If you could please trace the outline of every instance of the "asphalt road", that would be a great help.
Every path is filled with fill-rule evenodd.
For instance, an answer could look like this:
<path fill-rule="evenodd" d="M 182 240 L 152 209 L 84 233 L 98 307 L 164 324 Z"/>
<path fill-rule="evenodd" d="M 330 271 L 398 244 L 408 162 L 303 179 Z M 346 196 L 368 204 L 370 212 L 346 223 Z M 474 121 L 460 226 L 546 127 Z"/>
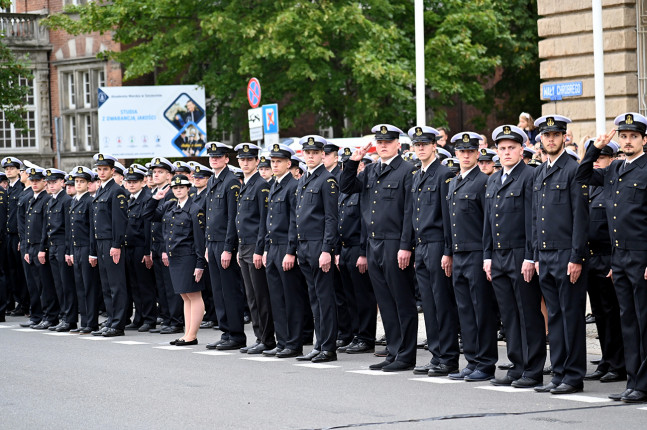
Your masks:
<path fill-rule="evenodd" d="M 316 429 L 329 428 L 406 429 L 513 429 L 539 428 L 562 429 L 646 429 L 647 405 L 630 405 L 606 399 L 608 393 L 624 391 L 624 383 L 587 382 L 583 393 L 569 396 L 556 396 L 523 390 L 494 387 L 487 383 L 454 382 L 444 378 L 432 378 L 405 373 L 388 373 L 369 371 L 367 366 L 380 360 L 372 355 L 339 355 L 339 361 L 322 365 L 304 364 L 291 359 L 264 358 L 233 352 L 207 351 L 204 345 L 220 338 L 214 329 L 199 332 L 200 345 L 180 348 L 167 345 L 178 336 L 130 332 L 125 336 L 111 339 L 21 329 L 18 325 L 24 318 L 9 318 L 0 325 L 1 358 L 0 377 L 0 428 L 5 429 L 164 429 L 181 428 L 238 429 Z M 418 350 L 418 365 L 429 361 L 429 352 Z M 500 347 L 501 362 L 506 362 L 504 347 Z"/>

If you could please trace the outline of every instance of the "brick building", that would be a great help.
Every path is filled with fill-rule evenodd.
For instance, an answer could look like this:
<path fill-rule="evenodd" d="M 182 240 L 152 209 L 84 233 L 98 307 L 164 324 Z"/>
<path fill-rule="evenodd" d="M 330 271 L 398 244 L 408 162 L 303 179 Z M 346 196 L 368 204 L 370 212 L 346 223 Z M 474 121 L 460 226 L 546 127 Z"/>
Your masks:
<path fill-rule="evenodd" d="M 547 84 L 582 81 L 582 95 L 554 102 L 546 101 L 541 109 L 543 114 L 557 113 L 571 118 L 574 122 L 570 127 L 577 142 L 586 136 L 595 136 L 595 99 L 593 45 L 592 12 L 590 0 L 538 0 L 538 13 L 542 17 L 538 22 L 538 34 L 543 39 L 539 44 L 539 54 L 542 59 L 540 70 L 541 79 Z M 602 11 L 605 79 L 605 106 L 607 121 L 607 130 L 612 127 L 614 117 L 629 110 L 647 114 L 646 92 L 647 72 L 645 52 L 645 31 L 647 23 L 647 0 L 602 0 Z"/>

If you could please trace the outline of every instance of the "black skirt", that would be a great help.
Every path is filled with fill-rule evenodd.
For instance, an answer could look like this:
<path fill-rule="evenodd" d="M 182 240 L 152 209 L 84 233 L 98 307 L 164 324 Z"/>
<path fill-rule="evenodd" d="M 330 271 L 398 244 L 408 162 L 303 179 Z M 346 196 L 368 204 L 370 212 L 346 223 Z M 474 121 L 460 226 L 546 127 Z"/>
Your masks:
<path fill-rule="evenodd" d="M 177 294 L 188 293 L 202 291 L 204 287 L 204 282 L 196 283 L 193 275 L 196 265 L 197 258 L 195 254 L 190 255 L 180 256 L 169 256 L 169 270 L 174 292 Z"/>

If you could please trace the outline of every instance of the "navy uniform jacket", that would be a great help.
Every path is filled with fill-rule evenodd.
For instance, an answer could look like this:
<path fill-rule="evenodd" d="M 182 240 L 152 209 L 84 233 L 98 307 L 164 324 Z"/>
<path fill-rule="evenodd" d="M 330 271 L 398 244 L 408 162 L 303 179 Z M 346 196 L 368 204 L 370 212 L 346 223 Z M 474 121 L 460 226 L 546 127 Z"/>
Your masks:
<path fill-rule="evenodd" d="M 96 256 L 96 240 L 111 240 L 110 248 L 119 248 L 123 246 L 125 241 L 125 234 L 127 223 L 127 192 L 113 180 L 110 180 L 97 192 L 92 204 L 92 220 L 90 228 L 91 248 L 90 255 Z"/>
<path fill-rule="evenodd" d="M 322 164 L 311 173 L 308 178 L 305 173 L 298 181 L 296 192 L 296 218 L 297 239 L 301 241 L 322 241 L 322 247 L 321 252 L 327 252 L 334 255 L 338 240 L 338 202 L 339 192 L 336 179 Z"/>
<path fill-rule="evenodd" d="M 202 208 L 194 203 L 190 196 L 181 209 L 176 201 L 169 201 L 149 199 L 145 213 L 153 212 L 152 216 L 154 221 L 158 222 L 164 219 L 165 243 L 165 249 L 162 251 L 167 253 L 170 258 L 177 256 L 187 256 L 195 253 L 197 258 L 195 268 L 204 269 L 206 264 L 205 255 L 204 224 L 204 212 Z"/>
<path fill-rule="evenodd" d="M 608 225 L 606 203 L 608 197 L 608 193 L 603 186 L 590 186 L 589 191 L 590 219 L 588 237 L 588 244 L 591 255 L 611 255 L 612 250 Z"/>
<path fill-rule="evenodd" d="M 213 176 L 209 179 L 207 187 L 206 206 L 206 225 L 205 232 L 207 242 L 225 241 L 223 251 L 232 252 L 237 248 L 236 226 L 235 219 L 238 195 L 240 190 L 240 183 L 231 170 L 225 166 L 218 176 Z"/>
<path fill-rule="evenodd" d="M 197 188 L 194 192 L 190 193 L 190 197 L 192 198 L 194 204 L 198 205 L 204 211 L 206 211 L 206 203 L 207 189 L 206 186 L 199 194 Z"/>
<path fill-rule="evenodd" d="M 33 196 L 33 189 L 30 187 L 23 190 L 20 194 L 17 205 L 17 217 L 18 231 L 20 243 L 21 254 L 25 254 L 27 245 L 26 240 L 26 218 L 27 210 L 29 205 L 29 201 Z"/>
<path fill-rule="evenodd" d="M 9 186 L 7 190 L 8 207 L 7 220 L 7 232 L 10 234 L 18 234 L 18 205 L 19 199 L 25 186 L 19 179 L 13 186 Z"/>
<path fill-rule="evenodd" d="M 412 197 L 411 192 L 415 167 L 403 160 L 398 154 L 385 168 L 383 172 L 380 172 L 381 163 L 371 163 L 357 176 L 358 161 L 348 160 L 341 176 L 341 192 L 348 194 L 360 193 L 360 204 L 368 238 L 387 240 L 400 240 L 399 249 L 412 251 L 413 247 L 413 230 L 411 221 L 413 209 Z"/>
<path fill-rule="evenodd" d="M 47 194 L 47 192 L 42 190 L 35 200 L 33 196 L 28 201 L 27 206 L 25 224 L 25 243 L 28 245 L 40 245 L 43 238 L 43 232 L 46 224 L 45 211 L 47 202 L 51 199 L 51 196 Z M 21 248 L 23 255 L 26 251 L 26 249 Z"/>
<path fill-rule="evenodd" d="M 647 250 L 647 207 L 647 155 L 642 155 L 627 166 L 623 172 L 618 172 L 625 160 L 615 160 L 605 169 L 593 169 L 593 162 L 599 157 L 600 151 L 591 144 L 577 172 L 577 179 L 589 184 L 603 187 L 607 194 L 607 216 L 611 247 L 629 250 L 643 251 Z"/>
<path fill-rule="evenodd" d="M 491 259 L 493 249 L 507 249 L 524 248 L 524 260 L 534 260 L 534 252 L 532 238 L 532 218 L 533 180 L 534 168 L 527 166 L 522 160 L 508 176 L 504 184 L 500 183 L 503 171 L 496 172 L 488 178 L 485 203 L 485 223 L 483 233 L 483 241 L 484 259 Z"/>
<path fill-rule="evenodd" d="M 72 247 L 90 247 L 90 241 L 91 209 L 93 198 L 87 191 L 79 200 L 73 197 L 70 207 L 70 241 Z"/>
<path fill-rule="evenodd" d="M 341 175 L 342 170 L 340 169 L 339 165 L 336 165 L 330 172 L 335 178 L 339 183 Z"/>
<path fill-rule="evenodd" d="M 446 197 L 449 191 L 449 183 L 454 176 L 447 167 L 442 165 L 437 158 L 427 167 L 426 173 L 423 174 L 422 170 L 417 170 L 413 176 L 413 185 L 411 189 L 413 206 L 412 221 L 416 243 L 444 242 L 444 255 L 451 255 L 451 241 L 450 228 L 451 218 Z"/>
<path fill-rule="evenodd" d="M 538 261 L 538 251 L 571 249 L 569 263 L 584 264 L 588 253 L 586 245 L 587 241 L 589 220 L 588 199 L 588 186 L 576 180 L 577 162 L 564 152 L 548 172 L 548 161 L 535 169 L 534 180 L 533 213 L 537 220 L 533 224 L 534 261 Z"/>
<path fill-rule="evenodd" d="M 56 198 L 51 197 L 45 206 L 45 217 L 43 235 L 40 244 L 40 251 L 47 251 L 50 246 L 65 246 L 65 255 L 72 255 L 68 232 L 70 231 L 70 220 L 69 211 L 72 198 L 62 189 Z"/>
<path fill-rule="evenodd" d="M 366 227 L 362 221 L 362 217 L 359 193 L 350 194 L 341 193 L 339 199 L 339 241 L 340 247 L 337 251 L 338 255 L 341 251 L 341 247 L 345 247 L 360 246 L 360 256 L 366 256 Z"/>
<path fill-rule="evenodd" d="M 165 246 L 164 221 L 163 219 L 158 222 L 154 221 L 150 223 L 151 237 L 151 244 L 150 246 L 152 251 L 159 255 L 165 252 Z M 177 200 L 170 189 L 166 194 L 162 201 L 167 202 L 171 201 L 176 202 Z M 158 189 L 157 188 L 151 191 L 151 196 L 157 193 Z"/>
<path fill-rule="evenodd" d="M 451 216 L 452 253 L 460 252 L 483 251 L 483 230 L 486 188 L 489 177 L 476 166 L 468 174 L 465 178 L 461 180 L 461 173 L 450 181 L 447 199 Z"/>
<path fill-rule="evenodd" d="M 287 245 L 286 254 L 292 255 L 296 254 L 297 241 L 296 218 L 296 188 L 298 182 L 289 171 L 284 178 L 279 182 L 277 179 L 271 187 L 268 198 L 268 208 L 266 220 L 266 229 L 265 244 L 266 248 L 271 245 Z"/>
<path fill-rule="evenodd" d="M 137 198 L 132 204 L 128 201 L 128 207 L 127 211 L 128 221 L 124 238 L 125 238 L 124 245 L 131 248 L 138 247 L 144 248 L 144 255 L 150 254 L 151 244 L 151 231 L 152 233 L 150 218 L 146 216 L 145 210 L 148 202 L 152 197 L 151 191 L 147 188 L 143 188 Z"/>
<path fill-rule="evenodd" d="M 7 233 L 7 228 L 8 206 L 8 199 L 7 194 L 4 188 L 0 187 L 0 243 L 4 243 Z"/>
<path fill-rule="evenodd" d="M 254 253 L 260 255 L 264 253 L 265 239 L 265 222 L 260 222 L 265 220 L 267 215 L 268 196 L 270 188 L 266 181 L 256 171 L 241 188 L 238 200 L 236 220 L 237 235 L 240 245 L 255 245 Z"/>

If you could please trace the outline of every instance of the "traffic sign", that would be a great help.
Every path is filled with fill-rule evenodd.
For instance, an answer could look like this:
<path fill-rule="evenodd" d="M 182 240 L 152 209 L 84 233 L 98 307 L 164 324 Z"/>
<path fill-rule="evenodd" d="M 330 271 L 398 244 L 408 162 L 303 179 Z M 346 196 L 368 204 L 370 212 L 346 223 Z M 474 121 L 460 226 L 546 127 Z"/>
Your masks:
<path fill-rule="evenodd" d="M 249 103 L 252 108 L 256 108 L 260 105 L 261 97 L 261 87 L 259 82 L 257 78 L 254 77 L 249 80 L 247 88 L 247 95 Z"/>
<path fill-rule="evenodd" d="M 263 127 L 256 127 L 254 128 L 250 128 L 250 140 L 253 141 L 258 141 L 263 140 Z"/>
<path fill-rule="evenodd" d="M 262 108 L 263 116 L 262 114 L 263 119 L 264 133 L 266 134 L 279 133 L 278 120 L 278 104 L 270 104 L 268 105 L 263 105 Z"/>
<path fill-rule="evenodd" d="M 258 107 L 260 108 L 248 109 L 248 123 L 250 129 L 255 128 L 262 128 L 263 124 L 263 117 L 262 108 Z"/>

